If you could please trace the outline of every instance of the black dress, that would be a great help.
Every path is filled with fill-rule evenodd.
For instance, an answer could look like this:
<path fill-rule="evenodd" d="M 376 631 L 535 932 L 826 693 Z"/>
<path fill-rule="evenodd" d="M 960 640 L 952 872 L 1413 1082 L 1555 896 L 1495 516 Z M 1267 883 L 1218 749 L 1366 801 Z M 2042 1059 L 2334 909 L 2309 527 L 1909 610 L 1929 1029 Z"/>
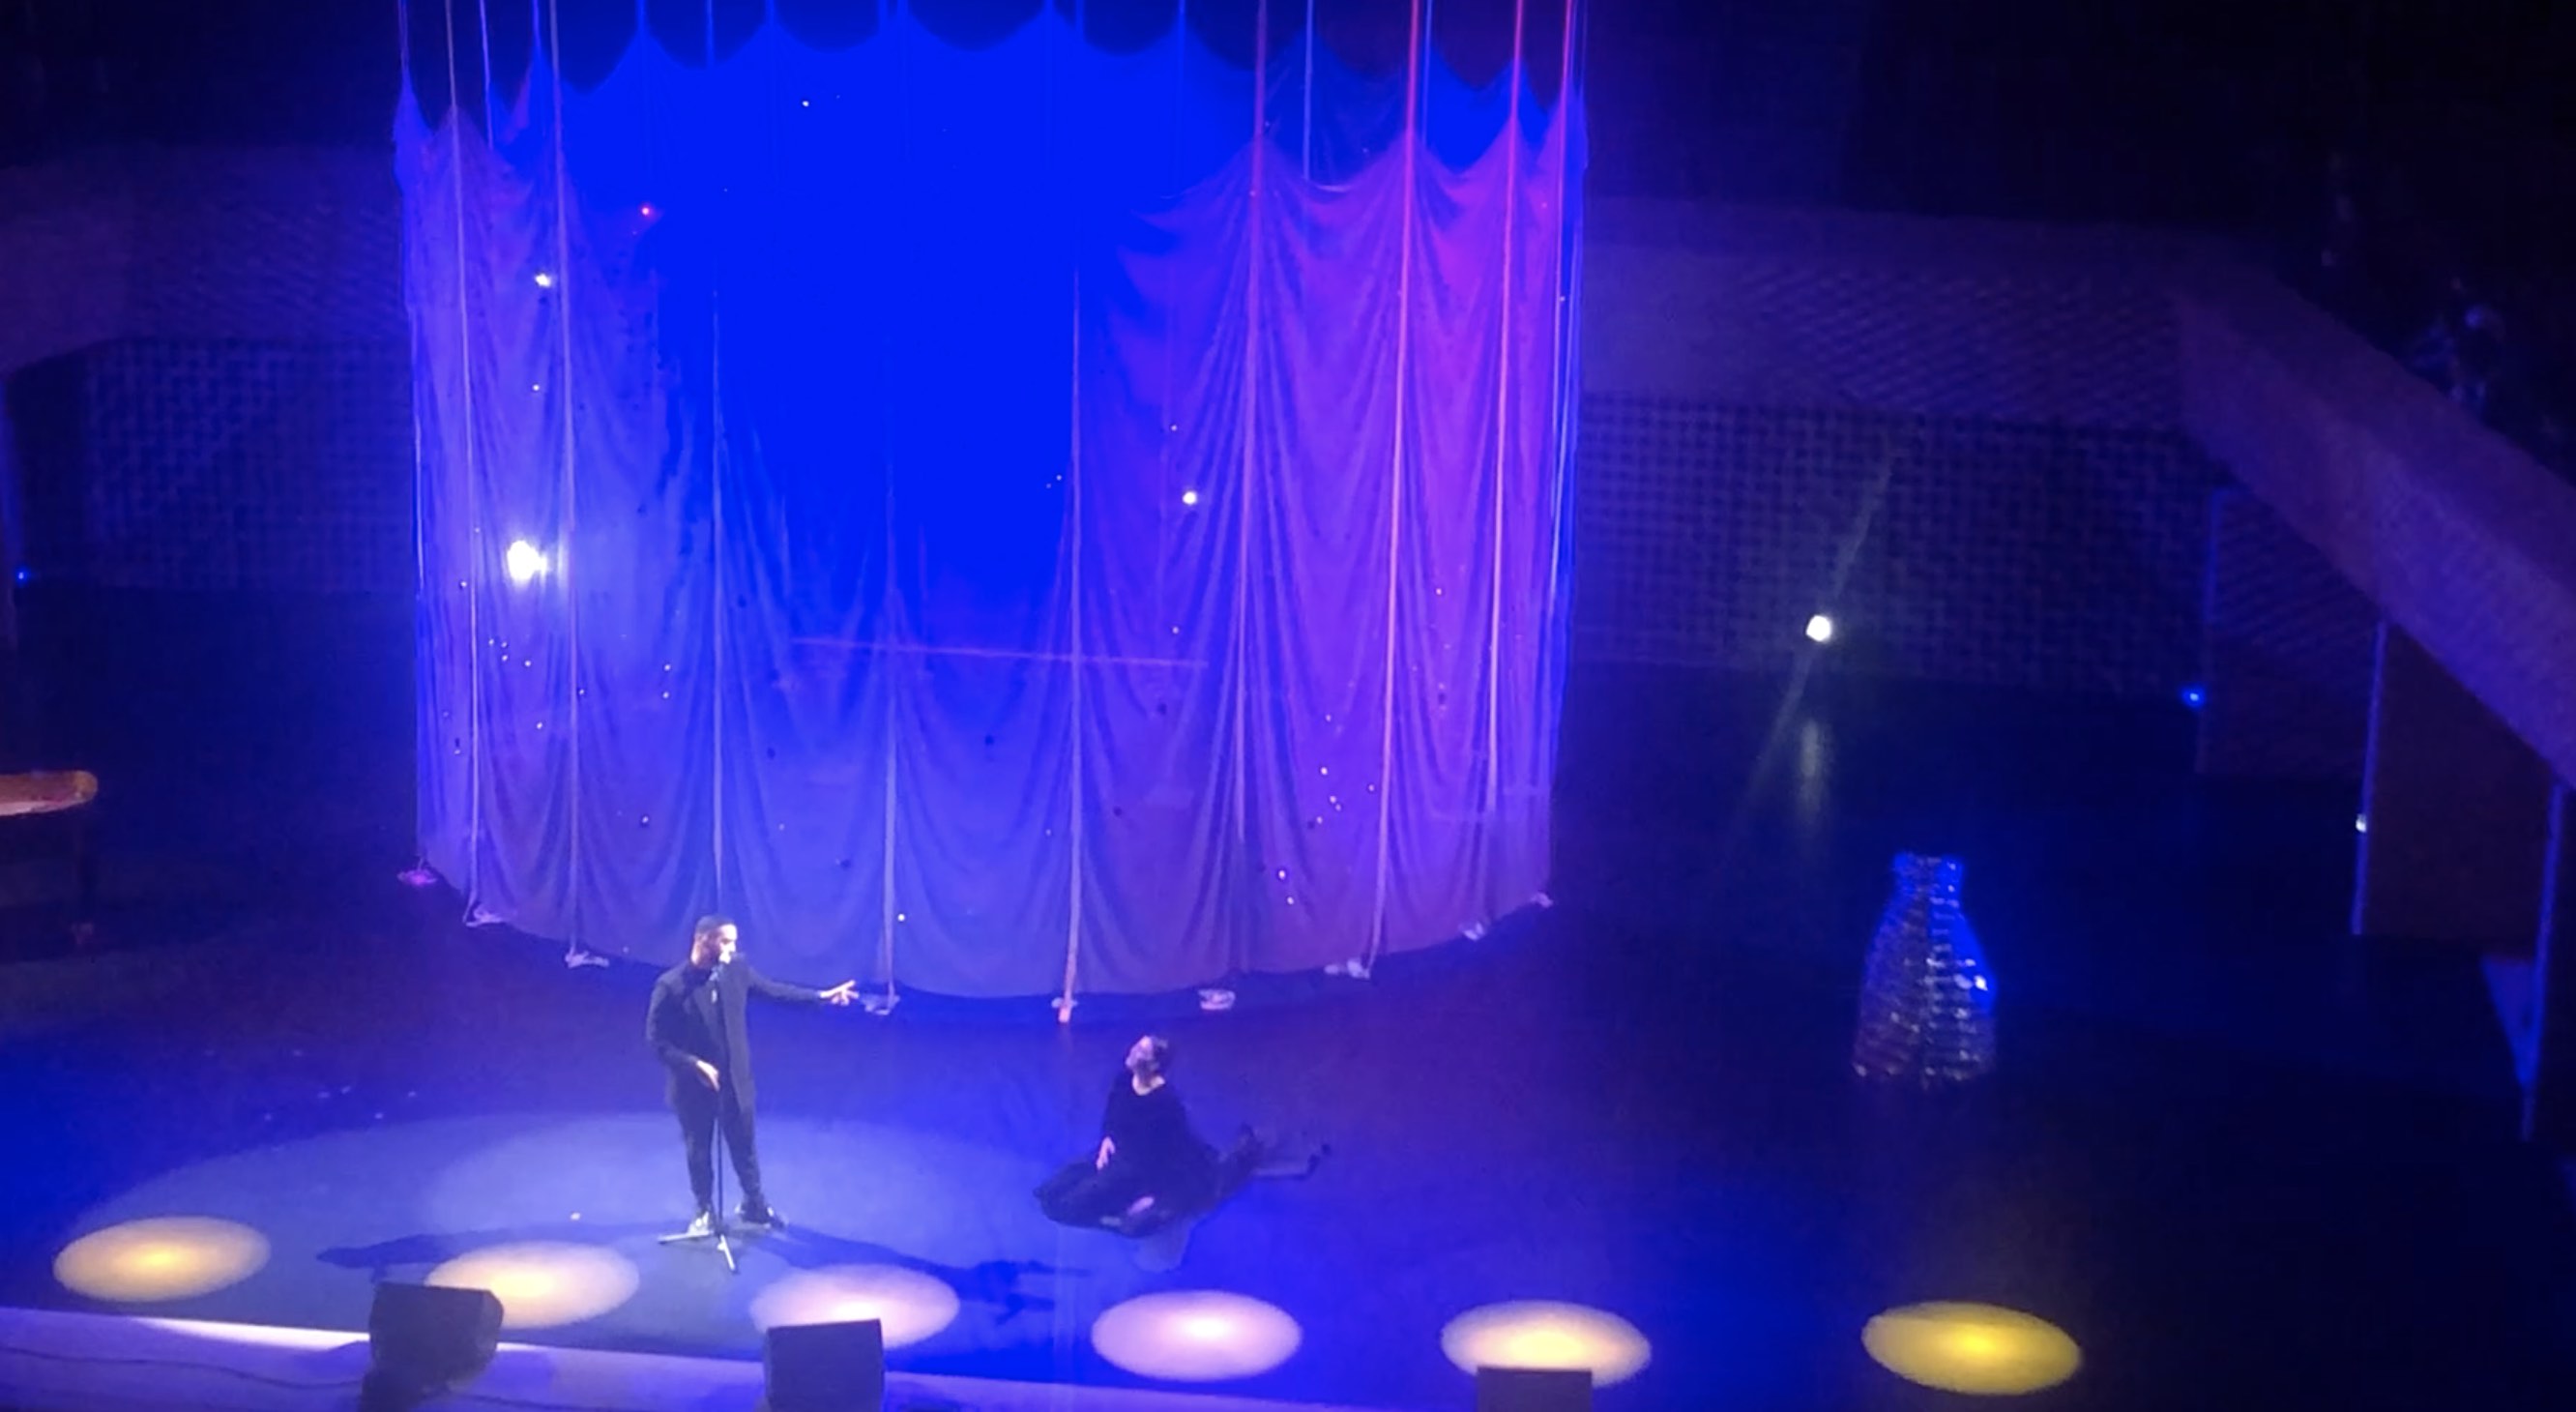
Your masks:
<path fill-rule="evenodd" d="M 1114 1151 L 1105 1167 L 1088 1157 L 1071 1162 L 1038 1188 L 1036 1195 L 1047 1217 L 1060 1223 L 1077 1226 L 1113 1225 L 1132 1233 L 1204 1209 L 1218 1197 L 1223 1181 L 1219 1157 L 1195 1134 L 1175 1089 L 1167 1082 L 1142 1095 L 1136 1092 L 1131 1076 L 1122 1070 L 1114 1081 L 1106 1102 L 1102 1130 Z M 1144 1196 L 1154 1198 L 1150 1214 L 1139 1222 L 1126 1221 L 1128 1210 Z"/>

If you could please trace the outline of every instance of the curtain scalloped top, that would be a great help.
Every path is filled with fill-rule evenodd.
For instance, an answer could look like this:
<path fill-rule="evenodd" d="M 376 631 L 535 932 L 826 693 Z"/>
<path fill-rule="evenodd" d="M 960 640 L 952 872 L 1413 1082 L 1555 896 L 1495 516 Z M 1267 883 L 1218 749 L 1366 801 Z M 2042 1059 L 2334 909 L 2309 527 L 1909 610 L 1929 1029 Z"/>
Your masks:
<path fill-rule="evenodd" d="M 429 128 L 444 124 L 453 91 L 488 95 L 468 112 L 506 111 L 523 100 L 529 83 L 556 72 L 576 93 L 601 88 L 644 52 L 684 67 L 706 67 L 710 44 L 722 63 L 756 42 L 788 43 L 820 55 L 912 39 L 970 51 L 994 48 L 1044 22 L 1079 27 L 1087 48 L 1106 58 L 1168 52 L 1179 62 L 1243 72 L 1264 61 L 1291 82 L 1399 83 L 1412 53 L 1414 9 L 1375 0 L 908 0 L 590 0 L 406 0 L 405 107 Z M 1554 109 L 1572 12 L 1566 0 L 1449 0 L 1423 6 L 1422 61 L 1433 93 L 1480 94 L 1504 82 L 1516 51 L 1526 80 L 1523 100 L 1538 114 Z"/>

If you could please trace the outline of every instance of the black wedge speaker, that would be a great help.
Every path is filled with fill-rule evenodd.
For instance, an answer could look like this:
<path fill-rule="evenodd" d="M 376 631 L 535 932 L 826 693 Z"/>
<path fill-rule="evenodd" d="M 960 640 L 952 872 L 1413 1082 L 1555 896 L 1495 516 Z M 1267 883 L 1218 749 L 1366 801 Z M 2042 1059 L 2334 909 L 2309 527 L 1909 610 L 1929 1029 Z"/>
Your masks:
<path fill-rule="evenodd" d="M 379 1283 L 368 1320 L 371 1363 L 361 1401 L 368 1410 L 406 1408 L 437 1394 L 458 1388 L 483 1373 L 495 1355 L 503 1313 L 499 1300 L 487 1291 L 398 1283 Z"/>
<path fill-rule="evenodd" d="M 1531 1370 L 1485 1367 L 1477 1372 L 1477 1412 L 1590 1412 L 1593 1407 L 1593 1379 L 1589 1370 Z"/>
<path fill-rule="evenodd" d="M 877 1412 L 885 1395 L 884 1348 L 881 1322 L 870 1320 L 842 1323 L 778 1326 L 767 1330 L 764 1344 L 765 1412 Z"/>

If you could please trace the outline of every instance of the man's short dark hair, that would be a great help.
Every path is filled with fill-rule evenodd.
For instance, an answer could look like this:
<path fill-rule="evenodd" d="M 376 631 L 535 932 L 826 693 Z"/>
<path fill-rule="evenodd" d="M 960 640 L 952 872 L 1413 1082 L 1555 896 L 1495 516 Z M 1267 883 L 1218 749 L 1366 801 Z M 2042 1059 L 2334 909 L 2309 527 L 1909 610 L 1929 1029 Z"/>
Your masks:
<path fill-rule="evenodd" d="M 731 918 L 720 914 L 708 914 L 698 919 L 693 929 L 691 941 L 693 947 L 712 938 L 725 929 L 736 925 Z"/>

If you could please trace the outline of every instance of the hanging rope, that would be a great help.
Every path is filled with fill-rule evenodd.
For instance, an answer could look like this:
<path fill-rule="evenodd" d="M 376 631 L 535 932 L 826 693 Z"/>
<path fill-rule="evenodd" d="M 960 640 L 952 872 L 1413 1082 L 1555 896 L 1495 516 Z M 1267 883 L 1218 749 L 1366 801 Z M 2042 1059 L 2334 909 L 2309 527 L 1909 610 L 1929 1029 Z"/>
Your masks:
<path fill-rule="evenodd" d="M 581 766 L 582 756 L 580 615 L 570 548 L 577 542 L 577 442 L 573 318 L 574 275 L 569 237 L 571 205 L 564 135 L 567 120 L 561 68 L 560 0 L 545 0 L 546 45 L 552 54 L 546 65 L 551 80 L 557 286 L 557 319 L 560 335 L 559 403 L 562 426 L 558 517 L 561 528 L 553 555 L 564 606 L 567 644 L 568 794 L 567 890 L 565 924 L 567 939 L 577 950 L 581 945 L 582 807 Z"/>
<path fill-rule="evenodd" d="M 1069 890 L 1066 947 L 1059 1015 L 1070 1015 L 1075 999 L 1084 913 L 1084 699 L 1083 578 L 1084 543 L 1082 461 L 1082 339 L 1081 224 L 1078 203 L 1073 207 L 1067 244 L 1072 257 L 1070 355 L 1071 364 L 1068 399 L 1068 517 L 1071 560 L 1069 588 L 1070 666 L 1068 857 Z M 1078 71 L 1083 59 L 1085 11 L 1081 0 L 1075 0 L 1069 52 Z M 1056 50 L 1050 49 L 1048 75 L 1053 80 Z M 1054 93 L 1051 81 L 1048 95 L 1052 109 Z"/>
<path fill-rule="evenodd" d="M 468 288 L 462 105 L 459 100 L 454 28 L 455 0 L 444 0 L 444 33 L 450 103 L 446 119 L 449 126 L 455 243 L 457 325 L 459 356 L 458 374 L 465 435 L 461 437 L 465 474 L 466 508 L 469 524 L 469 563 L 482 568 L 479 480 L 472 428 L 478 424 L 474 408 L 472 347 L 467 292 Z M 484 637 L 479 625 L 480 583 L 467 589 L 469 642 L 469 814 L 467 884 L 467 920 L 473 920 L 480 902 L 480 869 L 484 844 L 482 808 L 484 787 L 482 697 Z"/>
<path fill-rule="evenodd" d="M 896 671 L 890 660 L 880 658 L 870 688 L 881 692 L 884 724 L 884 781 L 881 854 L 880 961 L 884 976 L 883 1004 L 890 1010 L 896 1001 L 895 956 L 896 928 L 903 916 L 897 904 L 897 843 L 900 798 Z M 885 531 L 880 620 L 887 635 L 900 632 L 899 602 L 895 587 L 896 517 L 893 416 L 890 411 L 879 418 Z M 880 32 L 893 46 L 895 106 L 900 124 L 908 112 L 899 0 L 888 0 L 880 19 Z M 895 369 L 893 320 L 881 321 L 879 388 L 890 388 Z"/>
<path fill-rule="evenodd" d="M 1512 322 L 1518 291 L 1515 244 L 1518 210 L 1518 172 L 1521 161 L 1521 98 L 1524 87 L 1523 32 L 1526 0 L 1515 0 L 1512 55 L 1507 77 L 1509 112 L 1499 142 L 1505 165 L 1505 189 L 1501 264 L 1503 285 L 1497 342 L 1497 379 L 1495 453 L 1491 498 L 1488 656 L 1486 666 L 1485 795 L 1479 841 L 1489 849 L 1498 835 L 1495 823 L 1500 810 L 1502 761 L 1500 756 L 1499 725 L 1502 690 L 1502 634 L 1504 582 L 1504 497 L 1512 429 L 1511 395 L 1514 360 Z"/>
<path fill-rule="evenodd" d="M 1413 0 L 1408 41 L 1405 118 L 1399 139 L 1403 144 L 1399 257 L 1399 295 L 1394 382 L 1394 441 L 1388 503 L 1388 548 L 1381 748 L 1378 776 L 1378 822 L 1375 897 L 1366 963 L 1372 969 L 1384 951 L 1391 861 L 1392 769 L 1396 715 L 1396 672 L 1400 569 L 1407 461 L 1405 447 L 1409 402 L 1411 296 L 1418 203 L 1417 176 L 1421 131 L 1426 12 L 1431 0 Z"/>
<path fill-rule="evenodd" d="M 720 285 L 722 263 L 721 202 L 710 200 L 709 229 L 715 257 L 709 261 L 710 348 L 709 359 L 710 436 L 709 481 L 711 504 L 711 694 L 711 838 L 715 910 L 724 910 L 726 878 L 724 836 L 724 702 L 728 690 L 724 597 L 725 532 L 723 467 L 725 462 Z M 716 59 L 715 0 L 706 0 L 704 27 L 709 94 L 713 94 Z"/>
<path fill-rule="evenodd" d="M 1251 708 L 1250 596 L 1252 587 L 1253 517 L 1258 502 L 1259 340 L 1263 309 L 1264 187 L 1266 141 L 1263 132 L 1267 95 L 1267 2 L 1256 4 L 1256 50 L 1254 58 L 1246 222 L 1246 299 L 1240 420 L 1242 429 L 1236 502 L 1237 547 L 1232 642 L 1234 665 L 1232 811 L 1238 849 L 1238 877 L 1245 866 L 1255 864 L 1249 817 L 1249 775 L 1248 718 Z M 1237 915 L 1237 926 L 1229 929 L 1228 970 L 1239 969 L 1247 951 L 1244 925 L 1251 919 Z"/>

